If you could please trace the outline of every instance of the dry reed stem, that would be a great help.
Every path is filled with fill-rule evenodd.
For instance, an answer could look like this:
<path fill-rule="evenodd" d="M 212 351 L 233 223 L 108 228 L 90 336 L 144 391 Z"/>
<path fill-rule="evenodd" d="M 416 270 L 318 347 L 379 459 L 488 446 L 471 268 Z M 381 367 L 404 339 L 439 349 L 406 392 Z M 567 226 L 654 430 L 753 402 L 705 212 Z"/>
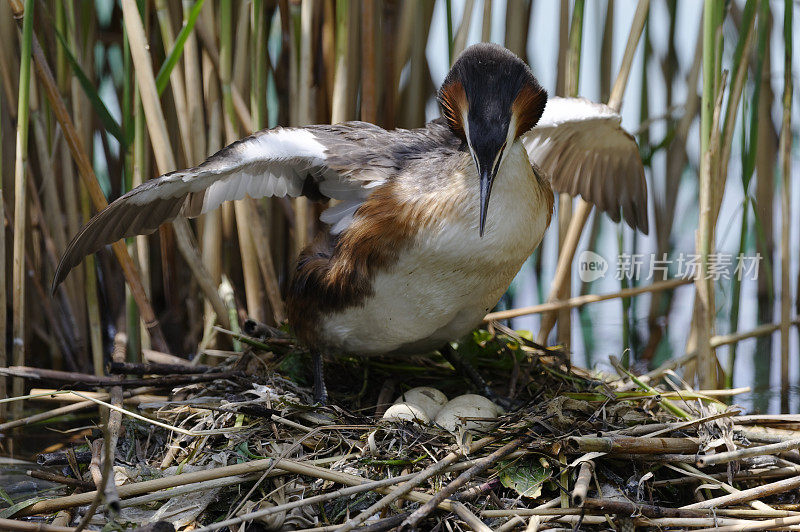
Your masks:
<path fill-rule="evenodd" d="M 122 0 L 124 22 L 131 45 L 131 53 L 149 134 L 159 173 L 164 174 L 174 170 L 176 166 L 175 158 L 172 151 L 166 124 L 157 93 L 142 22 L 134 0 Z M 192 241 L 191 233 L 186 220 L 179 218 L 173 222 L 178 247 L 204 294 L 218 314 L 220 321 L 225 321 L 226 314 L 222 311 L 225 307 L 208 272 L 205 268 L 197 248 Z"/>
<path fill-rule="evenodd" d="M 226 477 L 219 479 L 188 484 L 119 501 L 119 507 L 122 508 L 145 505 L 155 502 L 176 497 L 182 495 L 216 489 L 258 480 L 262 475 L 261 473 L 253 473 L 255 474 L 247 475 Z M 273 471 L 266 476 L 273 477 L 287 474 L 282 471 Z"/>
<path fill-rule="evenodd" d="M 95 209 L 101 210 L 108 205 L 96 179 L 91 162 L 62 100 L 51 71 L 34 32 L 32 47 L 36 71 L 54 115 L 59 124 L 81 178 L 89 194 Z M 156 346 L 163 351 L 167 350 L 166 343 L 135 266 L 123 242 L 112 243 L 112 248 L 138 306 L 143 320 Z M 22 10 L 14 9 L 16 16 L 21 16 Z M 17 1 L 11 0 L 12 8 L 19 5 Z"/>
<path fill-rule="evenodd" d="M 234 83 L 230 83 L 231 94 L 236 115 L 243 130 L 249 134 L 254 132 L 252 119 L 246 103 L 239 90 Z M 204 25 L 200 24 L 196 26 L 197 33 L 203 45 L 203 47 L 217 72 L 220 72 L 220 54 L 215 42 L 214 37 L 210 35 Z"/>
<path fill-rule="evenodd" d="M 210 273 L 205 266 L 196 244 L 188 222 L 185 218 L 177 218 L 172 224 L 176 237 L 177 244 L 201 290 L 216 314 L 219 321 L 223 327 L 230 328 L 231 324 L 226 306 L 219 293 Z"/>
<path fill-rule="evenodd" d="M 555 275 L 553 280 L 548 298 L 548 303 L 556 301 L 569 284 L 570 278 L 571 266 L 577 246 L 579 240 L 586 222 L 592 209 L 592 205 L 585 202 L 582 198 L 578 198 L 577 205 L 563 240 Z M 620 108 L 629 77 L 634 55 L 646 21 L 649 8 L 649 0 L 639 0 L 618 74 L 608 102 L 609 107 L 618 112 Z M 553 314 L 548 314 L 547 318 L 543 316 L 537 339 L 538 343 L 545 343 L 547 337 L 555 322 Z"/>
<path fill-rule="evenodd" d="M 237 235 L 244 279 L 244 293 L 248 314 L 257 321 L 263 322 L 265 318 L 262 308 L 263 296 L 262 284 L 255 246 L 251 233 L 251 221 L 253 217 L 248 203 L 245 199 L 233 202 L 233 208 L 237 229 Z M 235 105 L 233 101 L 231 87 L 233 83 L 232 74 L 234 46 L 233 39 L 233 15 L 231 2 L 227 0 L 220 3 L 220 60 L 218 73 L 221 86 L 223 109 L 223 121 L 226 134 L 226 143 L 231 144 L 239 138 L 235 117 Z M 240 26 L 236 25 L 238 35 L 247 31 Z"/>
<path fill-rule="evenodd" d="M 749 470 L 741 471 L 733 475 L 733 481 L 757 481 L 762 482 L 768 479 L 783 478 L 800 474 L 800 465 L 795 466 L 779 467 L 770 469 L 758 470 Z M 659 487 L 675 485 L 690 484 L 701 482 L 703 479 L 697 476 L 683 476 L 685 477 L 662 480 L 653 481 L 653 487 Z M 705 476 L 711 479 L 722 481 L 728 480 L 728 476 L 727 472 L 709 474 Z"/>
<path fill-rule="evenodd" d="M 780 249 L 781 271 L 781 345 L 781 385 L 782 401 L 788 408 L 790 349 L 790 340 L 791 304 L 792 294 L 790 284 L 791 258 L 790 236 L 791 232 L 791 183 L 792 149 L 793 138 L 791 125 L 793 80 L 792 75 L 792 24 L 793 2 L 784 2 L 784 90 L 782 102 L 782 123 L 780 137 L 780 157 L 782 190 L 781 197 L 781 228 Z"/>
<path fill-rule="evenodd" d="M 31 88 L 30 78 L 31 56 L 31 46 L 33 35 L 33 0 L 26 0 L 24 8 L 22 41 L 20 56 L 19 92 L 15 146 L 14 185 L 14 211 L 12 267 L 12 362 L 17 365 L 24 365 L 26 352 L 25 335 L 25 287 L 27 283 L 27 277 L 25 269 L 25 259 L 27 211 L 28 145 L 29 117 L 29 107 Z M 12 396 L 20 396 L 23 392 L 23 381 L 19 379 L 12 379 Z M 15 410 L 19 411 L 22 403 L 14 403 Z"/>
<path fill-rule="evenodd" d="M 771 483 L 765 484 L 736 493 L 718 497 L 692 504 L 681 507 L 687 509 L 702 508 L 714 508 L 740 504 L 772 495 L 782 493 L 800 487 L 800 476 L 796 476 L 791 478 Z"/>
<path fill-rule="evenodd" d="M 461 450 L 450 453 L 442 459 L 432 464 L 420 472 L 416 474 L 407 482 L 396 490 L 381 499 L 355 517 L 348 520 L 337 529 L 337 532 L 347 532 L 362 524 L 374 515 L 380 512 L 391 504 L 396 500 L 438 473 L 459 459 L 463 456 Z M 470 446 L 469 452 L 474 453 L 497 439 L 492 437 L 487 437 L 482 439 Z"/>
<path fill-rule="evenodd" d="M 275 323 L 279 325 L 284 322 L 286 315 L 284 303 L 281 295 L 279 283 L 271 253 L 272 246 L 269 234 L 269 230 L 258 208 L 257 202 L 251 198 L 247 198 L 251 215 L 250 223 L 252 227 L 251 233 L 267 297 L 269 301 Z"/>
<path fill-rule="evenodd" d="M 466 46 L 467 37 L 471 27 L 472 15 L 474 11 L 475 0 L 466 0 L 463 8 L 461 20 L 454 36 L 453 43 L 453 57 L 454 59 L 459 56 Z"/>
<path fill-rule="evenodd" d="M 378 112 L 380 107 L 381 85 L 378 73 L 382 71 L 382 62 L 381 51 L 383 36 L 379 30 L 380 18 L 379 8 L 382 7 L 378 1 L 368 1 L 362 3 L 361 9 L 362 25 L 362 39 L 363 43 L 361 47 L 362 58 L 361 77 L 361 94 L 360 119 L 374 124 L 381 124 Z"/>
<path fill-rule="evenodd" d="M 578 436 L 573 436 L 566 440 L 567 449 L 572 453 L 581 454 L 592 452 L 603 452 L 611 454 L 623 453 L 628 454 L 656 454 L 671 453 L 686 454 L 696 453 L 700 447 L 697 440 L 693 438 L 657 438 L 620 436 L 612 437 Z"/>
<path fill-rule="evenodd" d="M 118 438 L 122 422 L 122 416 L 118 409 L 107 411 L 105 416 L 104 437 L 100 440 L 94 440 L 93 446 L 102 440 L 102 470 L 99 483 L 95 480 L 97 487 L 96 494 L 80 522 L 75 532 L 81 532 L 89 523 L 100 504 L 104 500 L 107 506 L 117 512 L 119 508 L 115 505 L 119 500 L 113 473 L 113 468 Z M 126 333 L 118 332 L 114 340 L 114 351 L 111 359 L 118 362 L 126 360 L 125 354 L 127 343 L 127 337 Z M 111 386 L 109 390 L 110 401 L 113 406 L 120 410 L 123 400 L 123 389 L 119 386 Z M 125 376 L 119 376 L 118 380 L 123 380 Z M 95 457 L 93 452 L 93 463 Z"/>
<path fill-rule="evenodd" d="M 153 480 L 118 486 L 118 493 L 121 499 L 183 485 L 237 475 L 245 475 L 270 469 L 276 469 L 296 474 L 310 476 L 348 485 L 362 485 L 372 481 L 358 476 L 339 472 L 291 460 L 266 458 L 249 462 L 207 470 L 170 476 Z M 14 516 L 21 517 L 49 513 L 90 503 L 97 492 L 82 493 L 38 502 L 17 512 Z M 416 502 L 426 502 L 432 499 L 430 495 L 419 492 L 411 492 L 404 498 Z M 448 501 L 438 503 L 439 508 L 446 511 L 452 511 Z M 381 488 L 376 491 L 387 494 L 388 488 Z"/>
<path fill-rule="evenodd" d="M 6 232 L 5 223 L 5 212 L 2 182 L 2 174 L 0 171 L 0 338 L 6 339 L 7 335 L 7 302 L 6 279 L 6 249 L 5 236 Z M 8 365 L 6 346 L 5 340 L 0 342 L 0 367 L 4 367 Z M 0 397 L 7 397 L 7 380 L 4 376 L 0 376 Z M 5 406 L 0 404 L 0 417 L 5 418 Z M 2 155 L 0 152 L 0 160 L 2 160 Z"/>
<path fill-rule="evenodd" d="M 72 527 L 50 525 L 41 523 L 0 518 L 0 527 L 4 530 L 18 532 L 71 532 L 75 532 L 76 529 Z"/>
<path fill-rule="evenodd" d="M 716 516 L 749 518 L 782 517 L 796 517 L 797 512 L 782 510 L 727 509 L 721 508 L 699 509 L 685 509 L 634 503 L 629 501 L 610 499 L 586 498 L 583 508 L 520 508 L 493 510 L 482 510 L 481 515 L 487 518 L 496 518 L 517 515 L 522 517 L 537 516 L 580 515 L 584 512 L 588 515 L 604 514 L 635 515 L 657 518 L 666 517 L 699 518 Z"/>
<path fill-rule="evenodd" d="M 484 323 L 509 319 L 525 315 L 554 311 L 566 308 L 580 307 L 587 304 L 614 299 L 630 297 L 641 294 L 667 290 L 693 283 L 692 279 L 677 278 L 664 281 L 655 282 L 650 285 L 624 289 L 618 292 L 607 294 L 589 294 L 560 301 L 554 301 L 532 306 L 489 313 L 483 319 Z"/>
<path fill-rule="evenodd" d="M 588 491 L 594 468 L 592 461 L 584 461 L 581 464 L 578 474 L 571 496 L 571 501 L 574 506 L 581 507 L 584 505 Z"/>
<path fill-rule="evenodd" d="M 415 527 L 437 507 L 441 505 L 445 499 L 449 497 L 461 488 L 475 476 L 514 451 L 527 440 L 523 437 L 518 437 L 486 456 L 477 460 L 475 464 L 446 486 L 440 490 L 429 500 L 412 513 L 409 517 L 404 520 L 402 526 Z"/>
<path fill-rule="evenodd" d="M 634 525 L 644 527 L 671 528 L 682 529 L 697 528 L 704 529 L 719 530 L 721 526 L 732 527 L 755 525 L 758 521 L 748 521 L 740 519 L 710 517 L 708 518 L 655 518 L 651 519 L 645 518 L 640 518 L 634 519 Z"/>
<path fill-rule="evenodd" d="M 709 271 L 709 258 L 714 248 L 714 222 L 712 211 L 714 203 L 714 192 L 717 176 L 715 172 L 715 164 L 719 146 L 718 133 L 726 73 L 715 95 L 707 95 L 706 79 L 715 72 L 706 65 L 709 60 L 713 61 L 714 49 L 706 50 L 708 45 L 704 43 L 704 78 L 703 113 L 711 112 L 709 131 L 702 134 L 710 137 L 701 136 L 701 143 L 704 147 L 701 156 L 701 163 L 699 179 L 699 218 L 696 236 L 696 252 L 701 258 L 699 271 L 695 281 L 696 293 L 690 342 L 692 338 L 697 350 L 697 366 L 700 385 L 706 388 L 717 388 L 717 369 L 718 363 L 715 350 L 710 343 L 715 327 L 714 302 L 714 286 Z M 713 18 L 713 0 L 705 4 L 704 24 Z M 706 25 L 704 30 L 716 32 L 714 27 Z M 710 104 L 706 101 L 712 96 L 713 100 Z M 708 105 L 713 105 L 709 110 Z"/>
<path fill-rule="evenodd" d="M 708 528 L 699 530 L 698 532 L 740 532 L 779 529 L 785 529 L 787 526 L 800 524 L 800 516 L 794 516 L 792 517 L 784 517 L 762 521 L 755 523 Z M 787 529 L 796 529 L 794 526 Z"/>
<path fill-rule="evenodd" d="M 75 403 L 62 407 L 57 408 L 33 415 L 0 424 L 0 432 L 3 432 L 27 425 L 36 423 L 59 416 L 77 412 L 87 409 L 95 405 L 88 400 L 79 403 Z"/>
<path fill-rule="evenodd" d="M 44 388 L 31 388 L 29 396 L 31 400 L 51 403 L 54 402 L 75 404 L 73 403 L 87 403 L 87 407 L 94 403 L 90 401 L 86 401 L 63 390 Z M 124 401 L 126 404 L 137 405 L 144 403 L 168 401 L 168 397 L 163 395 L 151 395 L 146 392 L 153 391 L 153 387 L 142 387 L 124 392 Z M 107 392 L 93 392 L 85 391 L 80 393 L 96 399 L 104 400 L 108 400 L 109 396 Z M 49 414 L 51 412 L 43 412 L 39 415 Z"/>
<path fill-rule="evenodd" d="M 184 80 L 181 70 L 176 65 L 171 71 L 169 76 L 178 124 L 178 129 L 185 158 L 187 162 L 195 160 L 192 147 L 189 120 L 187 96 Z M 161 33 L 165 57 L 168 57 L 175 43 L 175 39 L 170 18 L 165 0 L 155 0 L 155 11 Z"/>
<path fill-rule="evenodd" d="M 453 502 L 451 505 L 454 513 L 468 525 L 470 529 L 476 532 L 492 532 L 490 528 L 487 526 L 462 503 L 458 502 Z"/>
<path fill-rule="evenodd" d="M 347 497 L 357 494 L 393 486 L 412 478 L 416 475 L 411 473 L 401 476 L 373 481 L 328 493 L 300 499 L 289 503 L 279 505 L 244 514 L 233 518 L 220 521 L 196 530 L 196 532 L 208 532 L 262 518 L 276 513 L 290 510 L 299 507 L 317 504 L 338 498 Z"/>
<path fill-rule="evenodd" d="M 684 472 L 691 476 L 697 477 L 702 480 L 710 481 L 716 483 L 718 487 L 732 495 L 740 495 L 742 492 L 738 489 L 727 483 L 709 476 L 692 465 L 687 463 L 681 463 L 674 466 L 667 464 L 667 467 L 674 470 Z M 775 509 L 759 500 L 751 500 L 746 503 L 753 508 L 760 511 L 772 511 Z"/>
<path fill-rule="evenodd" d="M 704 467 L 740 460 L 748 457 L 770 455 L 800 448 L 800 439 L 794 439 L 768 445 L 753 447 L 698 457 L 697 463 L 699 467 Z"/>
<path fill-rule="evenodd" d="M 755 16 L 752 16 L 746 28 L 740 28 L 739 40 L 743 39 L 742 32 L 744 30 L 744 39 L 741 58 L 732 75 L 731 85 L 726 108 L 722 134 L 721 149 L 719 164 L 719 177 L 715 194 L 714 219 L 718 219 L 728 175 L 727 170 L 732 147 L 732 139 L 736 122 L 736 116 L 747 75 L 750 51 L 754 40 L 755 30 Z"/>
<path fill-rule="evenodd" d="M 183 51 L 184 74 L 187 108 L 189 116 L 189 139 L 191 147 L 191 158 L 187 160 L 189 165 L 198 165 L 206 154 L 206 147 L 205 138 L 206 134 L 203 107 L 203 92 L 201 74 L 199 67 L 199 54 L 196 35 L 193 31 L 185 41 Z M 183 0 L 184 19 L 188 18 L 189 12 L 193 3 L 188 0 Z M 195 24 L 199 24 L 199 20 Z"/>

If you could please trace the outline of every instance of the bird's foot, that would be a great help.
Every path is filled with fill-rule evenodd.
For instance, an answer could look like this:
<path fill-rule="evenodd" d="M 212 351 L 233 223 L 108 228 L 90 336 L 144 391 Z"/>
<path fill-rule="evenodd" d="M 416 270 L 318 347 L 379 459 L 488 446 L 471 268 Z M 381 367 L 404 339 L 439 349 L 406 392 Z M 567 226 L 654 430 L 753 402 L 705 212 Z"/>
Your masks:
<path fill-rule="evenodd" d="M 312 351 L 313 374 L 314 378 L 313 395 L 315 403 L 322 405 L 327 405 L 328 399 L 328 394 L 324 379 L 324 371 L 322 354 L 317 351 Z"/>

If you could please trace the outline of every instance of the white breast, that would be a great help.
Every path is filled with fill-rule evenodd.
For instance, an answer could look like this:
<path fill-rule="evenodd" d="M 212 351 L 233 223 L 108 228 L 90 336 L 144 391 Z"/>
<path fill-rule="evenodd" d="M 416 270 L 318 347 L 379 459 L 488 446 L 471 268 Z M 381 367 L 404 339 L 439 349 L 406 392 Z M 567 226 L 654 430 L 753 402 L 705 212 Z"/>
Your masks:
<path fill-rule="evenodd" d="M 395 352 L 424 352 L 438 348 L 448 341 L 456 340 L 477 326 L 484 315 L 494 307 L 524 262 L 541 240 L 550 218 L 545 194 L 549 193 L 533 174 L 527 154 L 519 141 L 512 146 L 495 179 L 489 206 L 484 237 L 478 236 L 479 180 L 473 166 L 457 178 L 463 186 L 452 187 L 446 200 L 455 202 L 453 214 L 421 231 L 413 243 L 399 252 L 398 261 L 390 268 L 376 274 L 373 285 L 373 294 L 360 306 L 330 315 L 322 320 L 323 335 L 333 348 L 354 354 L 385 354 Z"/>

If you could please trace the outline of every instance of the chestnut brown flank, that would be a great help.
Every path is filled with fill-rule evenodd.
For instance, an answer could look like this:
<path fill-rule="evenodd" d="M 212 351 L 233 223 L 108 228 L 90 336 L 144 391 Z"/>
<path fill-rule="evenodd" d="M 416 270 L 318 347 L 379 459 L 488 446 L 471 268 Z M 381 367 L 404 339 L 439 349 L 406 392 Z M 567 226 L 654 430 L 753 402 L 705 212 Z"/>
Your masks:
<path fill-rule="evenodd" d="M 359 209 L 352 225 L 337 238 L 326 234 L 321 236 L 301 253 L 289 286 L 287 301 L 288 320 L 302 341 L 312 348 L 321 348 L 317 337 L 319 316 L 360 304 L 373 292 L 372 280 L 376 271 L 396 261 L 398 252 L 416 234 L 419 221 L 412 205 L 403 203 L 398 199 L 404 196 L 395 192 L 394 184 L 388 184 L 375 191 Z"/>

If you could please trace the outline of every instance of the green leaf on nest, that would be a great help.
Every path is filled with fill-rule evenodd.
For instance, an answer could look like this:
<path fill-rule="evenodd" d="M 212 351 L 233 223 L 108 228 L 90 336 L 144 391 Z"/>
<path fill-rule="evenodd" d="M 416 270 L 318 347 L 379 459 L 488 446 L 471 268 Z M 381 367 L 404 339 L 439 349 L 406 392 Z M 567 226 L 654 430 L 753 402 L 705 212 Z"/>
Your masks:
<path fill-rule="evenodd" d="M 531 498 L 538 498 L 541 494 L 543 483 L 550 478 L 551 469 L 545 465 L 525 461 L 527 462 L 508 462 L 500 464 L 502 468 L 499 473 L 499 480 L 503 486 L 515 490 L 520 496 Z"/>

